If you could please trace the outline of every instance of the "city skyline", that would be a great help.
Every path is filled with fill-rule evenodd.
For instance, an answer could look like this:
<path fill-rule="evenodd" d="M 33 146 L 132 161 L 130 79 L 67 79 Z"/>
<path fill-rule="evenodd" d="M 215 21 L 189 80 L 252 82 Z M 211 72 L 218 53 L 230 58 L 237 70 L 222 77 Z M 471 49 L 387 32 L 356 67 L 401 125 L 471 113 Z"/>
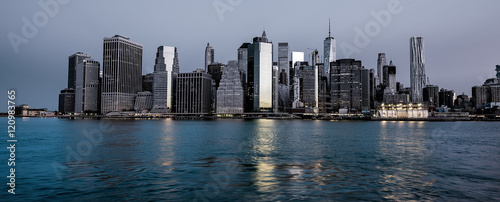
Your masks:
<path fill-rule="evenodd" d="M 447 5 L 456 3 L 451 1 L 437 3 L 400 1 L 401 13 L 393 14 L 387 26 L 382 25 L 379 34 L 369 38 L 370 42 L 358 52 L 346 57 L 346 51 L 340 47 L 346 44 L 353 45 L 357 27 L 362 28 L 371 22 L 376 20 L 370 12 L 380 13 L 388 8 L 387 2 L 370 2 L 361 7 L 357 7 L 351 3 L 341 3 L 343 8 L 362 14 L 357 17 L 352 14 L 342 12 L 347 18 L 334 12 L 336 2 L 322 2 L 306 3 L 288 2 L 287 7 L 307 7 L 322 3 L 332 11 L 323 12 L 313 19 L 299 15 L 302 22 L 315 22 L 305 23 L 298 29 L 289 23 L 277 23 L 288 19 L 292 21 L 298 19 L 291 14 L 275 17 L 271 14 L 256 17 L 255 22 L 249 19 L 247 13 L 255 7 L 246 1 L 231 6 L 233 10 L 224 12 L 222 21 L 218 12 L 211 1 L 189 6 L 182 2 L 170 3 L 160 3 L 183 9 L 193 9 L 205 13 L 207 19 L 196 17 L 176 21 L 164 20 L 173 25 L 169 32 L 154 33 L 156 21 L 145 12 L 128 16 L 126 12 L 110 16 L 99 14 L 91 16 L 80 13 L 93 3 L 70 1 L 68 4 L 59 4 L 59 10 L 54 16 L 50 16 L 46 25 L 37 27 L 37 33 L 25 43 L 19 44 L 17 54 L 7 36 L 2 41 L 1 65 L 5 70 L 0 79 L 4 90 L 15 88 L 19 91 L 18 104 L 28 104 L 36 108 L 40 107 L 56 110 L 59 90 L 66 88 L 68 70 L 67 57 L 79 51 L 91 55 L 94 60 L 102 63 L 102 38 L 121 34 L 144 46 L 142 74 L 153 73 L 156 48 L 161 45 L 174 46 L 178 48 L 180 73 L 188 72 L 204 66 L 204 49 L 208 42 L 215 50 L 215 60 L 226 64 L 228 60 L 237 60 L 237 48 L 252 37 L 261 35 L 263 28 L 273 43 L 273 61 L 277 61 L 277 44 L 281 42 L 289 42 L 290 51 L 306 52 L 306 61 L 310 61 L 309 48 L 322 50 L 324 37 L 328 37 L 328 21 L 331 17 L 332 35 L 337 41 L 337 59 L 351 58 L 362 61 L 366 69 L 376 68 L 377 53 L 386 53 L 387 61 L 392 60 L 398 68 L 397 80 L 403 83 L 406 87 L 410 87 L 410 62 L 408 48 L 408 39 L 413 36 L 421 36 L 425 39 L 426 74 L 430 79 L 430 84 L 453 90 L 458 94 L 464 92 L 470 96 L 472 86 L 481 85 L 486 78 L 494 77 L 493 68 L 499 63 L 495 47 L 500 47 L 500 42 L 494 38 L 500 32 L 494 25 L 495 16 L 500 16 L 491 5 L 499 3 L 494 1 L 477 2 L 461 1 L 462 6 L 450 10 Z M 32 22 L 32 16 L 43 9 L 35 1 L 34 5 L 8 2 L 1 15 L 3 19 L 13 19 L 4 23 L 3 36 L 13 33 L 22 36 L 23 17 Z M 151 20 L 151 24 L 136 22 L 132 25 L 122 24 L 110 24 L 113 17 L 136 18 L 144 21 Z M 83 20 L 82 26 L 75 27 L 73 31 L 61 29 L 67 27 L 71 20 Z M 419 12 L 432 14 L 421 18 L 409 6 L 421 8 Z M 265 10 L 275 8 L 280 3 L 270 2 L 268 8 L 261 8 Z M 434 17 L 438 21 L 430 24 L 422 23 Z M 152 8 L 154 3 L 140 4 L 144 8 Z M 105 3 L 96 10 L 109 8 L 109 3 Z M 473 12 L 462 17 L 458 14 L 462 11 Z M 80 14 L 89 18 L 74 18 Z M 241 29 L 232 35 L 231 29 Z M 466 27 L 474 27 L 473 31 L 469 31 Z M 88 33 L 78 36 L 77 32 Z M 44 51 L 48 46 L 52 51 Z M 20 59 L 28 57 L 33 58 L 29 60 Z M 446 6 L 447 12 L 441 13 Z M 479 20 L 486 22 L 477 24 Z M 19 12 L 22 4 L 23 11 Z"/>

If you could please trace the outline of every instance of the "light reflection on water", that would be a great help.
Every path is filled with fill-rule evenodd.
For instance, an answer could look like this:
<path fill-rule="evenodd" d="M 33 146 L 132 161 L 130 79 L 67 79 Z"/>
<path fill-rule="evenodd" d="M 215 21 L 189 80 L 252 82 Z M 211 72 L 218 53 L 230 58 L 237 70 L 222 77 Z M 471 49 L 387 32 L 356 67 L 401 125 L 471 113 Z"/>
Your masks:
<path fill-rule="evenodd" d="M 228 120 L 206 121 L 181 121 L 165 119 L 151 120 L 83 120 L 29 119 L 18 124 L 20 137 L 23 143 L 19 145 L 19 183 L 23 184 L 18 199 L 35 200 L 57 199 L 62 200 L 109 200 L 114 199 L 129 200 L 141 198 L 147 200 L 231 200 L 389 200 L 498 200 L 500 183 L 499 161 L 500 151 L 500 136 L 490 131 L 499 131 L 499 124 L 486 122 L 392 122 L 337 122 L 297 120 Z M 96 128 L 102 122 L 110 122 L 114 127 L 113 133 L 105 134 L 100 144 L 92 148 L 89 155 L 82 157 L 81 161 L 66 161 L 68 146 L 74 148 L 85 139 L 82 130 Z M 64 179 L 58 181 L 50 164 L 56 161 L 67 167 L 62 173 Z"/>

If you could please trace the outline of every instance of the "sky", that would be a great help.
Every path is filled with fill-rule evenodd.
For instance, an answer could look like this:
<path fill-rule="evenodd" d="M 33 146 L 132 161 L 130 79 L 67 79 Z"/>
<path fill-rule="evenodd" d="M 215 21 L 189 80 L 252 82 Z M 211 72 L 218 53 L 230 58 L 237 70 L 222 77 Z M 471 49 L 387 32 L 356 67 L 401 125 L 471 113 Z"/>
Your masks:
<path fill-rule="evenodd" d="M 57 111 L 59 91 L 67 87 L 68 57 L 77 52 L 83 52 L 102 63 L 103 38 L 118 34 L 129 37 L 133 41 L 143 45 L 143 74 L 152 73 L 157 47 L 163 45 L 178 47 L 180 72 L 188 72 L 204 67 L 204 52 L 207 42 L 215 49 L 215 61 L 224 62 L 237 59 L 237 50 L 242 43 L 249 42 L 265 30 L 269 39 L 274 45 L 274 60 L 277 61 L 277 42 L 288 42 L 292 51 L 305 52 L 308 58 L 313 49 L 318 49 L 323 55 L 323 41 L 328 35 L 328 22 L 331 18 L 332 35 L 337 41 L 337 59 L 350 58 L 361 60 L 364 67 L 376 69 L 378 53 L 385 52 L 388 61 L 392 60 L 397 67 L 397 80 L 409 88 L 410 72 L 409 38 L 413 36 L 424 36 L 426 72 L 431 84 L 471 96 L 471 86 L 482 84 L 485 79 L 494 77 L 496 65 L 500 64 L 500 11 L 500 1 L 494 0 L 471 1 L 459 0 L 419 0 L 370 0 L 348 1 L 326 0 L 202 0 L 186 0 L 182 1 L 164 0 L 135 1 L 113 0 L 102 1 L 96 0 L 38 0 L 28 1 L 6 0 L 0 2 L 0 69 L 0 88 L 6 104 L 8 90 L 16 89 L 16 104 L 28 104 L 32 108 L 46 108 Z"/>

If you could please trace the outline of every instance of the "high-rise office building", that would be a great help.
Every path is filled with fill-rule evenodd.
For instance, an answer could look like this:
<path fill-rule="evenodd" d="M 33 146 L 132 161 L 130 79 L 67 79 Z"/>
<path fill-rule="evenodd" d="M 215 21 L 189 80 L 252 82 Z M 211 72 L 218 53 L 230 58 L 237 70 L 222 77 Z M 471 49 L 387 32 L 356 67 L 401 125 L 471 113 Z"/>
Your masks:
<path fill-rule="evenodd" d="M 329 75 L 330 73 L 330 63 L 336 61 L 336 40 L 331 35 L 331 29 L 330 20 L 329 23 L 329 35 L 324 41 L 324 64 L 323 75 Z M 330 78 L 328 77 L 327 76 L 327 80 L 328 84 L 330 82 Z"/>
<path fill-rule="evenodd" d="M 219 86 L 222 75 L 226 66 L 225 64 L 221 63 L 213 63 L 209 65 L 208 64 L 208 69 L 207 73 L 211 75 L 213 80 L 212 91 L 211 96 L 212 94 L 211 103 L 211 112 L 216 112 L 217 106 L 217 90 Z"/>
<path fill-rule="evenodd" d="M 304 52 L 299 52 L 293 51 L 291 52 L 290 71 L 289 70 L 290 77 L 290 103 L 297 102 L 296 99 L 298 99 L 297 95 L 296 97 L 295 94 L 295 83 L 294 79 L 296 76 L 295 72 L 296 74 L 295 68 L 301 65 L 300 64 L 300 63 L 305 61 Z"/>
<path fill-rule="evenodd" d="M 142 45 L 132 41 L 128 38 L 120 35 L 114 35 L 116 36 L 104 38 L 103 59 L 102 97 L 101 100 L 101 111 L 103 114 L 108 112 L 128 110 L 133 110 L 134 106 L 134 101 L 136 94 L 142 90 Z"/>
<path fill-rule="evenodd" d="M 245 77 L 244 72 L 238 69 L 238 63 L 235 61 L 229 61 L 227 66 L 224 70 L 224 72 L 220 81 L 219 87 L 217 90 L 217 108 L 216 112 L 223 114 L 236 114 L 244 112 L 244 81 L 242 80 Z"/>
<path fill-rule="evenodd" d="M 142 76 L 142 90 L 143 92 L 147 91 L 152 92 L 153 90 L 153 85 L 154 75 L 153 73 L 149 73 L 147 74 Z"/>
<path fill-rule="evenodd" d="M 454 108 L 454 103 L 455 93 L 453 90 L 441 89 L 439 92 L 439 102 L 443 107 L 443 105 L 448 107 L 450 108 Z"/>
<path fill-rule="evenodd" d="M 331 99 L 334 112 L 349 112 L 353 113 L 360 112 L 363 110 L 369 109 L 370 104 L 369 99 L 369 70 L 365 69 L 361 64 L 361 62 L 353 59 L 341 59 L 331 63 Z"/>
<path fill-rule="evenodd" d="M 205 54 L 205 71 L 208 71 L 208 66 L 213 63 L 214 63 L 214 50 L 212 46 L 211 47 L 209 43 L 208 42 L 206 47 Z"/>
<path fill-rule="evenodd" d="M 248 46 L 248 76 L 247 74 L 248 81 L 247 85 L 248 93 L 248 111 L 261 112 L 271 112 L 273 109 L 273 95 L 272 88 L 273 81 L 272 77 L 273 73 L 273 45 L 268 40 L 264 30 L 262 37 L 256 37 L 253 39 L 253 43 Z"/>
<path fill-rule="evenodd" d="M 152 109 L 153 99 L 153 94 L 149 91 L 146 91 L 142 92 L 138 92 L 136 98 L 134 106 L 135 111 L 149 111 Z"/>
<path fill-rule="evenodd" d="M 396 82 L 397 84 L 396 77 L 396 66 L 393 65 L 392 60 L 391 60 L 389 65 L 384 65 L 383 68 L 383 78 L 382 83 L 385 88 L 384 94 L 393 94 L 397 93 L 396 88 L 397 90 Z"/>
<path fill-rule="evenodd" d="M 99 62 L 90 59 L 86 59 L 76 65 L 76 75 L 75 104 L 75 113 L 92 112 L 99 112 L 99 86 L 100 88 L 99 79 L 100 66 Z"/>
<path fill-rule="evenodd" d="M 410 42 L 410 74 L 411 102 L 416 103 L 423 103 L 423 89 L 426 85 L 425 63 L 424 50 L 424 46 L 423 37 L 411 37 Z"/>
<path fill-rule="evenodd" d="M 386 58 L 385 53 L 378 53 L 377 66 L 377 74 L 378 78 L 377 78 L 379 82 L 377 85 L 382 85 L 383 83 L 384 77 L 383 70 L 383 66 L 387 65 L 386 64 Z"/>
<path fill-rule="evenodd" d="M 169 46 L 158 46 L 157 53 L 155 63 L 155 67 L 153 75 L 153 106 L 151 112 L 156 113 L 171 113 L 174 106 L 175 92 L 175 81 L 179 72 L 179 66 L 177 48 Z"/>
<path fill-rule="evenodd" d="M 61 90 L 59 96 L 59 102 L 58 109 L 59 113 L 67 114 L 70 113 L 74 113 L 75 107 L 75 90 L 71 88 L 68 88 Z"/>
<path fill-rule="evenodd" d="M 428 106 L 440 107 L 439 96 L 439 86 L 435 85 L 425 85 L 427 86 L 423 88 L 423 102 Z"/>
<path fill-rule="evenodd" d="M 85 54 L 81 52 L 78 52 L 68 57 L 68 88 L 76 89 L 76 68 L 77 64 L 82 62 L 83 60 L 91 58 L 91 56 L 87 54 Z"/>
<path fill-rule="evenodd" d="M 204 70 L 199 69 L 189 73 L 179 73 L 177 80 L 177 89 L 175 111 L 176 113 L 199 114 L 206 114 L 211 112 L 211 103 L 212 83 L 212 79 L 210 74 L 206 74 Z"/>
<path fill-rule="evenodd" d="M 249 43 L 243 43 L 238 49 L 238 69 L 246 73 L 247 75 L 248 69 L 248 46 L 251 44 Z"/>
<path fill-rule="evenodd" d="M 278 111 L 283 112 L 288 112 L 290 107 L 290 64 L 289 55 L 290 53 L 288 43 L 279 43 L 278 46 L 278 68 L 279 66 L 278 73 Z"/>

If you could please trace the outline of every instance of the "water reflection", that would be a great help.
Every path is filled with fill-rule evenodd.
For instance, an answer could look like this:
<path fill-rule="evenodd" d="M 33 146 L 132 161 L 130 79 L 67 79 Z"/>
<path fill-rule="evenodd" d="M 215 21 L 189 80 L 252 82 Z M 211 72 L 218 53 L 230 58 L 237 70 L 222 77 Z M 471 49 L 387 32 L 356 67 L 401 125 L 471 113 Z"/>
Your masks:
<path fill-rule="evenodd" d="M 382 186 L 380 189 L 385 199 L 392 200 L 430 200 L 434 199 L 431 194 L 424 197 L 419 196 L 423 190 L 430 191 L 435 181 L 429 178 L 427 154 L 425 133 L 421 133 L 416 129 L 422 127 L 426 123 L 420 122 L 398 122 L 396 123 L 382 124 L 381 128 L 379 145 L 380 147 L 377 158 L 384 163 L 375 167 L 380 171 L 380 183 Z"/>

